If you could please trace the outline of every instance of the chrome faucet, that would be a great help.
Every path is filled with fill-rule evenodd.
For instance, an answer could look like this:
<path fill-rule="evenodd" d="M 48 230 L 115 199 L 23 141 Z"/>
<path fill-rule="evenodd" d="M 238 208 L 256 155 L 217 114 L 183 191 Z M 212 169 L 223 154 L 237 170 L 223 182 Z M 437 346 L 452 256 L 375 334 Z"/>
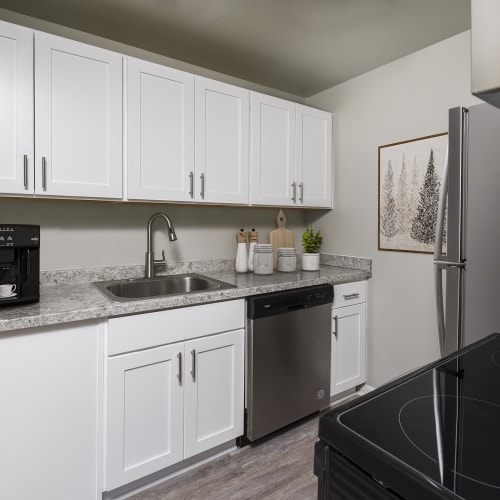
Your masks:
<path fill-rule="evenodd" d="M 145 277 L 150 278 L 154 276 L 154 264 L 166 264 L 164 249 L 162 252 L 162 260 L 154 260 L 154 252 L 152 248 L 152 225 L 155 219 L 160 217 L 165 220 L 168 228 L 168 232 L 169 240 L 172 241 L 178 240 L 175 231 L 175 230 L 168 216 L 165 213 L 159 212 L 152 215 L 149 220 L 147 226 L 147 249 L 145 261 Z"/>

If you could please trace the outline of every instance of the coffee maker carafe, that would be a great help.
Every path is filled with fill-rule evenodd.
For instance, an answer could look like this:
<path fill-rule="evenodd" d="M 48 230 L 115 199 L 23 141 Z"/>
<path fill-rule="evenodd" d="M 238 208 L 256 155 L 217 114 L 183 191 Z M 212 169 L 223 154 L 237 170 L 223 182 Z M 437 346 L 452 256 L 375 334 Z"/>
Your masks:
<path fill-rule="evenodd" d="M 11 306 L 33 303 L 39 301 L 40 245 L 40 226 L 36 225 L 0 224 L 0 307 Z"/>

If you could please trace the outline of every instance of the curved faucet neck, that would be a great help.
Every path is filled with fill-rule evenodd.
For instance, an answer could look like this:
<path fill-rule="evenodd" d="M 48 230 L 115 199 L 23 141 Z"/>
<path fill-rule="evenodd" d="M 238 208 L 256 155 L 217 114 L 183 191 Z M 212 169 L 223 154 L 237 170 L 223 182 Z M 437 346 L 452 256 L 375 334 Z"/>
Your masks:
<path fill-rule="evenodd" d="M 152 225 L 154 221 L 158 218 L 163 218 L 167 224 L 169 240 L 172 241 L 178 240 L 175 231 L 175 230 L 168 216 L 165 213 L 159 212 L 152 215 L 148 221 L 147 226 L 147 248 L 145 266 L 145 277 L 149 278 L 154 276 L 154 252 L 152 249 Z M 163 253 L 163 260 L 157 262 L 161 263 L 165 263 L 164 252 Z"/>

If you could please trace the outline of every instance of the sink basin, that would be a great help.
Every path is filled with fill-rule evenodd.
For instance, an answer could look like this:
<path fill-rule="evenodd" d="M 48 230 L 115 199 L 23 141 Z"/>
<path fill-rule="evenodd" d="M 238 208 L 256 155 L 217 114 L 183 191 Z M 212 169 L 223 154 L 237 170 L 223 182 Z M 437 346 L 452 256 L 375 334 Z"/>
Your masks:
<path fill-rule="evenodd" d="M 184 274 L 164 276 L 159 276 L 151 278 L 140 278 L 136 279 L 95 282 L 93 284 L 98 290 L 111 300 L 121 302 L 165 296 L 188 294 L 206 291 L 211 291 L 235 288 L 235 285 L 194 273 Z"/>

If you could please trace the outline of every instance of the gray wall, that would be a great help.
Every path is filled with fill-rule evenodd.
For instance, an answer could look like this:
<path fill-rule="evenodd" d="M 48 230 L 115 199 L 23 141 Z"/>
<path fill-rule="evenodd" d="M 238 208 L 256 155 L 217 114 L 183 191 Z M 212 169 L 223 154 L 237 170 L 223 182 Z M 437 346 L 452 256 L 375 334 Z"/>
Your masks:
<path fill-rule="evenodd" d="M 177 242 L 169 242 L 165 232 L 166 227 L 161 219 L 154 224 L 154 243 L 158 259 L 161 255 L 161 249 L 165 249 L 166 260 L 170 262 L 225 258 L 234 258 L 236 251 L 236 234 L 241 227 L 248 231 L 254 227 L 259 233 L 259 242 L 269 243 L 269 231 L 275 229 L 278 209 L 270 208 L 222 207 L 207 206 L 203 207 L 174 205 L 52 200 L 29 200 L 0 198 L 0 219 L 6 223 L 41 224 L 41 270 L 47 270 L 143 264 L 146 247 L 146 224 L 150 216 L 157 211 L 164 211 L 172 219 L 178 238 Z M 285 210 L 288 228 L 295 232 L 296 246 L 300 245 L 300 237 L 304 227 L 304 214 L 302 210 Z"/>
<path fill-rule="evenodd" d="M 369 282 L 368 339 L 368 381 L 375 386 L 439 356 L 434 301 L 432 255 L 426 254 L 378 251 L 378 146 L 439 133 L 447 131 L 448 108 L 459 105 L 468 105 L 479 101 L 470 94 L 470 32 L 465 32 L 337 86 L 310 98 L 308 104 L 334 111 L 335 210 L 318 214 L 307 211 L 305 221 L 319 227 L 325 235 L 323 251 L 335 253 L 369 257 L 373 258 L 373 277 Z"/>

